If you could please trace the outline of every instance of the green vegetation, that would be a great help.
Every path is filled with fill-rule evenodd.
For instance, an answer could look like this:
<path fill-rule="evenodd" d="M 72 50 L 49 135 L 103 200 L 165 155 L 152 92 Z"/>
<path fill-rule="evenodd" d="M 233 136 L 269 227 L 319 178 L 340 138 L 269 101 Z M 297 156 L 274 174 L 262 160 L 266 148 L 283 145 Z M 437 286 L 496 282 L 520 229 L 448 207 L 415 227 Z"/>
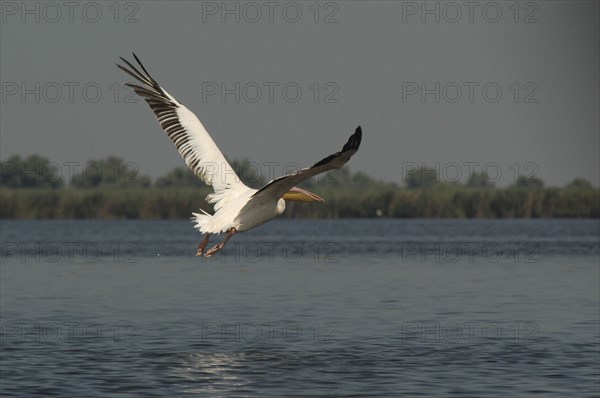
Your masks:
<path fill-rule="evenodd" d="M 480 187 L 480 188 L 493 187 L 494 183 L 490 181 L 490 179 L 486 172 L 482 172 L 478 173 L 473 172 L 470 176 L 466 184 L 467 187 L 475 188 Z"/>
<path fill-rule="evenodd" d="M 434 168 L 420 167 L 422 168 L 418 168 L 410 170 L 406 173 L 406 183 L 407 187 L 412 188 L 425 188 L 433 186 L 439 184 L 439 177 L 436 169 Z"/>
<path fill-rule="evenodd" d="M 70 182 L 72 187 L 79 188 L 113 187 L 126 188 L 141 187 L 146 188 L 151 186 L 151 179 L 147 176 L 143 176 L 139 175 L 138 167 L 135 163 L 127 162 L 120 158 L 111 156 L 106 159 L 91 160 L 81 172 L 74 175 Z"/>
<path fill-rule="evenodd" d="M 546 188 L 539 178 L 521 176 L 511 187 L 495 188 L 485 174 L 472 174 L 465 185 L 441 182 L 435 169 L 427 168 L 413 170 L 406 175 L 407 187 L 375 180 L 361 172 L 351 173 L 346 167 L 320 176 L 301 185 L 327 199 L 324 204 L 312 204 L 289 202 L 284 217 L 321 218 L 361 217 L 492 218 L 600 218 L 600 190 L 579 177 L 563 188 Z M 2 164 L 0 187 L 0 218 L 35 219 L 181 219 L 188 218 L 201 207 L 208 212 L 213 209 L 203 200 L 211 190 L 200 182 L 188 169 L 181 167 L 157 179 L 153 186 L 149 177 L 140 175 L 136 165 L 115 157 L 94 161 L 79 174 L 74 174 L 67 188 L 58 166 L 39 156 L 34 155 L 24 159 L 14 156 Z M 232 166 L 244 182 L 251 186 L 260 187 L 265 183 L 257 166 L 245 161 L 231 161 Z"/>
<path fill-rule="evenodd" d="M 25 159 L 16 155 L 11 157 L 5 162 L 1 162 L 0 167 L 0 187 L 17 188 L 60 188 L 64 186 L 64 181 L 61 175 L 59 164 L 52 163 L 46 158 L 36 155 L 32 155 Z"/>

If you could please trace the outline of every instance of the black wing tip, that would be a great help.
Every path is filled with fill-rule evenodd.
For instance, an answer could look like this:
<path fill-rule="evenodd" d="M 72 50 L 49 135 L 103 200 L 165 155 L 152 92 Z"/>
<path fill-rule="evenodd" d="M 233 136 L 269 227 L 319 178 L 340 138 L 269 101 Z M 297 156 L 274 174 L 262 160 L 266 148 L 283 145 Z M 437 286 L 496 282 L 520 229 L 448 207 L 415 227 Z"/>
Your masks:
<path fill-rule="evenodd" d="M 158 83 L 150 74 L 142 63 L 138 56 L 133 52 L 132 54 L 134 58 L 138 65 L 138 67 L 134 66 L 133 64 L 123 57 L 119 57 L 126 66 L 116 64 L 116 66 L 137 80 L 151 87 L 159 93 L 166 96 L 163 89 Z"/>
<path fill-rule="evenodd" d="M 359 145 L 360 146 L 362 139 L 362 129 L 360 125 L 356 128 L 354 135 L 356 136 L 356 148 L 358 149 Z"/>
<path fill-rule="evenodd" d="M 139 63 L 140 63 L 140 61 L 138 57 L 135 53 L 136 52 L 133 52 L 131 53 L 135 60 Z M 122 61 L 127 62 L 127 61 L 124 57 L 120 56 L 119 57 Z"/>
<path fill-rule="evenodd" d="M 119 59 L 126 64 L 130 64 L 128 60 L 122 56 L 119 56 Z M 136 60 L 138 60 L 137 56 L 132 51 L 132 54 Z M 119 66 L 121 65 L 117 64 L 115 65 Z"/>
<path fill-rule="evenodd" d="M 323 159 L 312 166 L 312 168 L 320 166 L 328 163 L 339 156 L 344 153 L 352 150 L 357 151 L 360 146 L 362 139 L 362 131 L 361 126 L 358 126 L 353 134 L 349 138 L 345 145 L 343 147 L 341 151 L 331 155 Z M 352 156 L 353 154 L 349 155 Z"/>
<path fill-rule="evenodd" d="M 134 58 L 137 63 L 148 76 L 150 76 L 146 69 L 139 58 L 138 57 L 133 51 L 132 54 Z"/>
<path fill-rule="evenodd" d="M 146 69 L 139 58 L 136 54 L 136 53 L 132 51 L 132 53 L 131 53 L 134 59 L 139 66 L 146 74 L 146 75 L 150 76 Z M 118 57 L 126 64 L 134 69 L 135 69 L 128 60 L 121 56 Z"/>
<path fill-rule="evenodd" d="M 349 138 L 347 142 L 344 146 L 342 150 L 342 152 L 348 151 L 351 150 L 357 150 L 360 146 L 362 139 L 362 129 L 360 125 L 356 128 L 356 129 L 354 133 Z"/>

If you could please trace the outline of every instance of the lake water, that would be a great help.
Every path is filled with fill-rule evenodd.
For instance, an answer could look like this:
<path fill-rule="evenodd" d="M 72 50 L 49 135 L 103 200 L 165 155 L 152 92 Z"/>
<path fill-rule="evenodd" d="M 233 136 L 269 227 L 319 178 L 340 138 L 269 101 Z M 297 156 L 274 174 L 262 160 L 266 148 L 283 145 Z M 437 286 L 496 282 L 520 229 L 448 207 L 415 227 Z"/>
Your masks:
<path fill-rule="evenodd" d="M 476 221 L 436 220 L 278 220 L 234 237 L 223 252 L 210 259 L 193 257 L 201 237 L 188 221 L 3 221 L 0 284 L 1 396 L 209 396 L 417 396 L 496 397 L 500 396 L 593 397 L 599 396 L 600 360 L 600 220 L 498 220 Z"/>

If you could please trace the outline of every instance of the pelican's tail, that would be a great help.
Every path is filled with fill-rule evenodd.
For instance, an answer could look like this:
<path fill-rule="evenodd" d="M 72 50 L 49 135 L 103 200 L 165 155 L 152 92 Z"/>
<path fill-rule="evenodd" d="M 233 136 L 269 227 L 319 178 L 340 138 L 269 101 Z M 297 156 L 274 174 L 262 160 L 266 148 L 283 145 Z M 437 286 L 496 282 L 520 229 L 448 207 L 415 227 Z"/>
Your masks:
<path fill-rule="evenodd" d="M 194 217 L 191 217 L 191 220 L 196 223 L 194 227 L 201 233 L 205 233 L 209 232 L 208 229 L 208 225 L 207 225 L 211 220 L 213 216 L 204 211 L 205 210 L 200 209 L 200 210 L 203 214 L 197 213 L 192 213 Z"/>

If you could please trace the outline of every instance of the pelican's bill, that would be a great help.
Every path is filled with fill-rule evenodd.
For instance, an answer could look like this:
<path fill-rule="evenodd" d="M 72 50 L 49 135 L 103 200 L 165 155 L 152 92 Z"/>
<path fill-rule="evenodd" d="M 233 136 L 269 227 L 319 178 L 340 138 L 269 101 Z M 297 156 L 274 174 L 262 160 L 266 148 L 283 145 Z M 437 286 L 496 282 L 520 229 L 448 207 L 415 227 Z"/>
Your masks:
<path fill-rule="evenodd" d="M 293 187 L 293 188 L 282 196 L 282 200 L 283 199 L 287 201 L 311 202 L 318 202 L 323 203 L 324 199 L 317 195 L 313 193 L 303 189 L 297 187 Z"/>

